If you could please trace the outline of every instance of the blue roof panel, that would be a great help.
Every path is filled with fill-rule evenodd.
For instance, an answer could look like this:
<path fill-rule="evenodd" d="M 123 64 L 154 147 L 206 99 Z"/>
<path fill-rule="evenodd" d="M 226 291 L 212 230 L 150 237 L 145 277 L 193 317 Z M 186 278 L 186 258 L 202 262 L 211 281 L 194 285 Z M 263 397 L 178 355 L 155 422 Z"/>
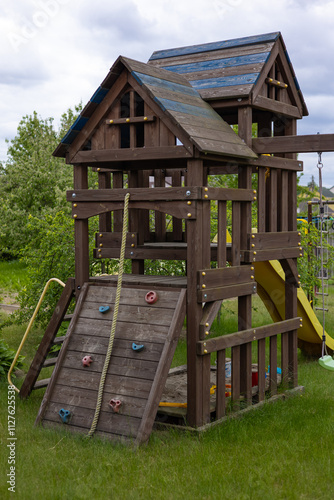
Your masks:
<path fill-rule="evenodd" d="M 175 72 L 181 74 L 211 70 L 221 69 L 225 68 L 256 64 L 259 63 L 265 63 L 270 55 L 270 52 L 262 52 L 260 53 L 226 58 L 195 62 L 196 63 L 181 64 L 161 67 L 164 69 Z"/>
<path fill-rule="evenodd" d="M 251 74 L 234 75 L 230 76 L 197 80 L 189 81 L 195 89 L 200 89 L 215 88 L 232 86 L 253 84 L 256 83 L 260 73 L 249 73 Z"/>
<path fill-rule="evenodd" d="M 180 84 L 173 82 L 165 80 L 141 73 L 133 71 L 131 73 L 138 82 L 141 85 L 145 84 L 166 90 L 197 97 L 199 98 L 200 96 L 197 91 L 190 86 L 185 79 L 185 85 Z"/>
<path fill-rule="evenodd" d="M 272 33 L 254 36 L 245 37 L 237 39 L 209 43 L 178 48 L 166 50 L 155 51 L 149 60 L 153 62 L 153 60 L 186 55 L 217 50 L 235 47 L 239 47 L 245 45 L 251 45 L 268 42 L 273 42 L 277 40 L 280 35 L 280 31 Z"/>

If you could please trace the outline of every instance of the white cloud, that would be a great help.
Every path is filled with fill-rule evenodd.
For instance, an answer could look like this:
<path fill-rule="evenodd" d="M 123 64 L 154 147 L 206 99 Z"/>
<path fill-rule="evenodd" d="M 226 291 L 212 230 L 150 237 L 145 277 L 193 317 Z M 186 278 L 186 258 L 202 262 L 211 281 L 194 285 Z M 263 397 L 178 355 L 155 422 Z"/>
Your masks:
<path fill-rule="evenodd" d="M 334 49 L 334 0 L 281 0 L 277 2 L 261 0 L 211 0 L 207 3 L 202 0 L 129 0 L 107 2 L 100 0 L 17 0 L 13 2 L 2 2 L 0 16 L 0 55 L 1 61 L 0 84 L 1 95 L 0 108 L 0 160 L 5 159 L 6 149 L 4 139 L 13 137 L 20 119 L 35 110 L 44 117 L 53 116 L 57 120 L 66 109 L 83 99 L 84 105 L 104 78 L 114 61 L 121 54 L 144 62 L 156 50 L 277 31 L 281 31 L 310 113 L 299 125 L 299 133 L 334 132 L 334 124 L 332 111 L 334 103 L 334 69 L 332 64 Z M 305 180 L 314 163 L 307 158 Z M 334 175 L 327 178 L 324 172 L 324 183 L 334 185 Z"/>

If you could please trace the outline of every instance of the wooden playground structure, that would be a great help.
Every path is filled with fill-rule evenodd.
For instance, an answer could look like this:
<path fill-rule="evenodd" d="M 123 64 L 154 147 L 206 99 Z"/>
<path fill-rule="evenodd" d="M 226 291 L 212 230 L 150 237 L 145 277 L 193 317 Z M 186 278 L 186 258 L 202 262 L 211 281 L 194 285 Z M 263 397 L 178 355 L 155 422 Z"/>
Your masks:
<path fill-rule="evenodd" d="M 27 397 L 35 385 L 39 372 L 73 295 L 77 303 L 64 343 L 47 389 L 37 420 L 47 426 L 61 426 L 65 422 L 70 429 L 88 433 L 93 419 L 97 392 L 114 312 L 117 276 L 90 277 L 88 227 L 90 217 L 100 216 L 94 256 L 99 260 L 119 258 L 123 227 L 124 197 L 129 192 L 129 219 L 125 245 L 125 259 L 131 259 L 133 273 L 124 275 L 116 331 L 96 433 L 112 439 L 130 439 L 140 443 L 148 440 L 155 419 L 177 341 L 185 318 L 187 333 L 187 407 L 182 410 L 188 426 L 199 428 L 222 419 L 228 413 L 225 370 L 227 349 L 231 349 L 231 400 L 234 411 L 259 403 L 281 391 L 298 387 L 297 332 L 302 322 L 297 313 L 297 289 L 299 285 L 297 259 L 302 253 L 297 225 L 297 174 L 303 167 L 296 153 L 333 150 L 333 135 L 297 136 L 297 121 L 308 113 L 280 32 L 265 35 L 154 52 L 147 64 L 119 56 L 106 77 L 54 153 L 73 166 L 75 188 L 67 194 L 75 224 L 76 274 L 68 282 L 34 361 L 21 390 L 21 397 Z M 285 271 L 284 314 L 283 320 L 258 328 L 252 328 L 252 297 L 257 291 L 255 263 L 277 259 Z M 211 338 L 210 329 L 223 300 L 236 297 L 238 305 L 238 328 L 235 333 Z M 144 274 L 146 259 L 186 261 L 186 276 L 153 276 Z M 237 175 L 237 189 L 210 187 L 209 176 L 223 176 L 227 174 Z M 211 241 L 211 210 L 214 203 L 217 207 L 218 221 L 217 243 Z M 216 356 L 215 383 L 215 405 L 210 398 L 213 352 Z M 98 189 L 88 189 L 88 172 L 90 168 L 98 173 Z M 231 243 L 227 242 L 227 206 L 232 210 Z M 256 386 L 252 377 L 253 356 L 258 360 Z M 252 206 L 257 203 L 256 233 L 252 221 Z M 269 352 L 269 377 L 266 359 L 266 345 Z M 230 126 L 237 125 L 238 135 Z"/>

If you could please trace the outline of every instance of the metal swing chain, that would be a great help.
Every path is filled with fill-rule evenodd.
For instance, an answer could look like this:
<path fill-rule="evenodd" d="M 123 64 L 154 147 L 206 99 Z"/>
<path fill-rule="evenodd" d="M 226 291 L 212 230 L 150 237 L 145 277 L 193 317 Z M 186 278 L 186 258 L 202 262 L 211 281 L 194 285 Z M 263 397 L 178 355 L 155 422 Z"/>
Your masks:
<path fill-rule="evenodd" d="M 325 315 L 324 292 L 324 275 L 323 252 L 323 228 L 324 210 L 324 206 L 322 198 L 322 171 L 323 167 L 322 158 L 322 153 L 318 151 L 318 161 L 317 166 L 319 173 L 319 193 L 320 201 L 319 205 L 320 211 L 320 244 L 321 266 L 321 275 L 322 297 L 322 301 L 323 319 L 322 324 L 323 328 L 322 343 L 322 357 L 324 357 L 325 351 L 327 355 L 325 329 Z"/>

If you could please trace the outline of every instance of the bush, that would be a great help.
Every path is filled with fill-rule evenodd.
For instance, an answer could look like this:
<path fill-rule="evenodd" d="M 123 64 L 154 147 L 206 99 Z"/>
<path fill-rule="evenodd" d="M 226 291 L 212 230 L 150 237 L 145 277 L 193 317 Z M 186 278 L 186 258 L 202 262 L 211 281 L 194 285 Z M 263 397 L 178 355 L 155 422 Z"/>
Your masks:
<path fill-rule="evenodd" d="M 0 339 L 0 379 L 6 378 L 7 374 L 14 359 L 16 353 L 12 350 L 9 347 L 4 341 L 3 339 Z M 22 368 L 24 357 L 20 355 L 15 365 L 15 368 L 18 369 Z"/>

